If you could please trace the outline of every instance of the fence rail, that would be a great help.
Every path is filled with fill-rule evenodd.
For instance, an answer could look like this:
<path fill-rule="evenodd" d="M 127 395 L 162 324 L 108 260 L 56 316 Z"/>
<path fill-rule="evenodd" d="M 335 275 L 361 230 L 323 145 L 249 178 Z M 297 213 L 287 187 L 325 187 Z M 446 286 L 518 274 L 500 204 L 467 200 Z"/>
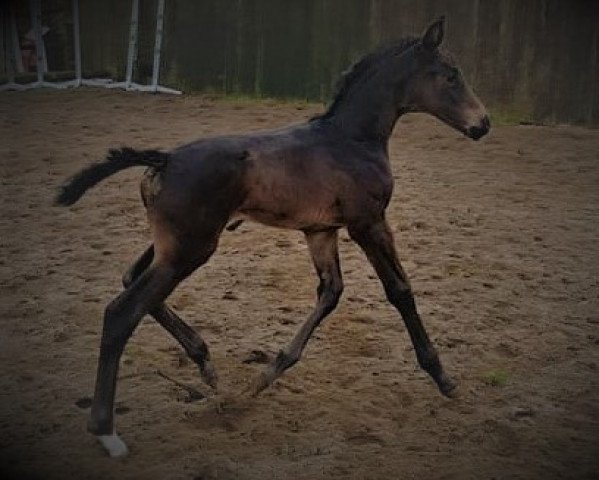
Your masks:
<path fill-rule="evenodd" d="M 442 14 L 447 14 L 447 46 L 459 60 L 465 74 L 482 98 L 497 112 L 532 121 L 599 125 L 599 1 L 589 0 L 331 0 L 168 0 L 164 14 L 163 44 L 160 70 L 162 83 L 186 91 L 213 91 L 236 94 L 293 97 L 324 101 L 328 99 L 338 74 L 374 45 L 410 34 L 419 34 L 431 20 Z M 121 0 L 80 0 L 82 60 L 83 76 L 92 76 L 98 72 L 108 72 L 112 78 L 125 79 L 130 10 L 130 2 Z M 50 27 L 46 41 L 50 71 L 73 70 L 69 19 L 70 0 L 43 0 L 42 23 Z M 151 82 L 153 71 L 157 0 L 140 0 L 138 52 L 134 80 L 143 83 Z M 29 28 L 25 2 L 17 2 L 19 31 L 23 36 Z M 2 48 L 2 64 L 6 73 L 6 54 Z"/>

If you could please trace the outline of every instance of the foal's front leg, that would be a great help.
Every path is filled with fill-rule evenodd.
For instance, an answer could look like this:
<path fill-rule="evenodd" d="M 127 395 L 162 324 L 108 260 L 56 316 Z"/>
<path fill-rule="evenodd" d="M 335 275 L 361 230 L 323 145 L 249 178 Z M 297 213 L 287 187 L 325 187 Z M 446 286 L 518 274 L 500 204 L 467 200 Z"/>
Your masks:
<path fill-rule="evenodd" d="M 317 290 L 318 300 L 314 310 L 285 350 L 281 350 L 277 356 L 256 381 L 253 386 L 253 394 L 256 395 L 266 388 L 287 369 L 294 365 L 300 358 L 304 348 L 313 332 L 323 319 L 335 309 L 343 290 L 343 285 L 339 262 L 337 242 L 337 229 L 305 234 L 313 262 L 320 280 Z"/>
<path fill-rule="evenodd" d="M 361 247 L 376 271 L 383 284 L 388 300 L 398 309 L 408 330 L 420 366 L 434 379 L 442 394 L 450 396 L 455 393 L 456 384 L 445 374 L 437 353 L 428 336 L 417 311 L 414 299 L 408 279 L 397 257 L 392 234 L 386 220 L 375 224 L 357 228 L 349 228 L 350 235 Z"/>

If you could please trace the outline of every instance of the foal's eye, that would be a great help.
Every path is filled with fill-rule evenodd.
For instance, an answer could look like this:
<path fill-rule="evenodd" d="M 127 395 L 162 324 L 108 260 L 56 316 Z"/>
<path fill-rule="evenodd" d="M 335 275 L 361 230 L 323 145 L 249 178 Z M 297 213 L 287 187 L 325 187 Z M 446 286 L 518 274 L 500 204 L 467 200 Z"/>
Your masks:
<path fill-rule="evenodd" d="M 457 73 L 454 72 L 447 74 L 446 79 L 447 83 L 451 84 L 455 84 L 457 80 Z"/>

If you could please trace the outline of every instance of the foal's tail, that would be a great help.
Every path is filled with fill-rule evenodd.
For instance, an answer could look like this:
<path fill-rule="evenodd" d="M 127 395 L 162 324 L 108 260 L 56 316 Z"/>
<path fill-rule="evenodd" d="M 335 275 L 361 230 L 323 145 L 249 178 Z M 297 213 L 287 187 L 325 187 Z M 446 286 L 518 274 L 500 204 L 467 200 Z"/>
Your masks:
<path fill-rule="evenodd" d="M 106 159 L 102 162 L 94 164 L 82 170 L 71 178 L 61 189 L 55 200 L 55 204 L 66 206 L 72 205 L 81 198 L 86 191 L 104 179 L 124 169 L 135 166 L 147 166 L 159 169 L 165 166 L 168 158 L 168 154 L 157 150 L 149 150 L 137 151 L 133 149 L 124 147 L 119 150 L 113 149 L 109 150 L 109 154 Z"/>

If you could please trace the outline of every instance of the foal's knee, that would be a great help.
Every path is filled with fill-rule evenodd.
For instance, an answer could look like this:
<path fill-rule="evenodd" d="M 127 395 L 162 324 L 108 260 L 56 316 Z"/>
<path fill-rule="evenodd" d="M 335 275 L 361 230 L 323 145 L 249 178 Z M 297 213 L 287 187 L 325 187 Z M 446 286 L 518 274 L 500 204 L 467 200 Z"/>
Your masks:
<path fill-rule="evenodd" d="M 343 293 L 344 287 L 341 277 L 335 276 L 330 278 L 322 278 L 317 290 L 318 296 L 321 301 L 324 305 L 324 308 L 329 312 L 333 310 L 337 305 Z"/>
<path fill-rule="evenodd" d="M 389 302 L 401 311 L 406 308 L 414 307 L 414 298 L 411 290 L 409 286 L 399 286 L 393 285 L 393 286 L 385 288 L 386 297 Z"/>

